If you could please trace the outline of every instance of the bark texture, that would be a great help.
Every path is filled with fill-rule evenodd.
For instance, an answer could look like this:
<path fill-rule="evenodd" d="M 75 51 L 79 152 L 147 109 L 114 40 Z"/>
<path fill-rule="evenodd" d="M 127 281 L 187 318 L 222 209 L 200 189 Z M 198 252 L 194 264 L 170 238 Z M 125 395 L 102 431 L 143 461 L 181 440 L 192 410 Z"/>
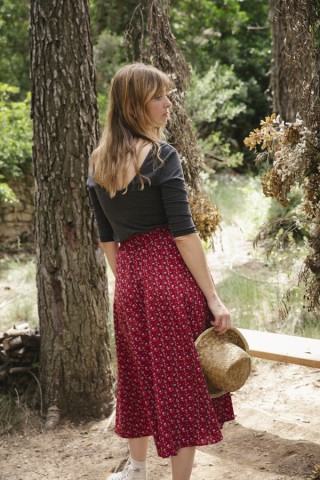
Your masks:
<path fill-rule="evenodd" d="M 95 76 L 90 38 L 88 4 L 86 0 L 54 0 L 47 2 L 31 0 L 31 65 L 32 87 L 32 113 L 34 128 L 35 220 L 35 238 L 36 242 L 38 303 L 41 337 L 41 380 L 46 408 L 55 413 L 52 423 L 61 415 L 81 418 L 108 415 L 113 407 L 113 378 L 110 366 L 110 351 L 107 325 L 108 303 L 104 257 L 98 245 L 86 189 L 86 182 L 89 156 L 97 140 L 97 109 L 95 87 Z"/>
<path fill-rule="evenodd" d="M 271 81 L 273 100 L 273 111 L 281 116 L 283 120 L 294 123 L 297 113 L 309 124 L 310 112 L 313 116 L 315 104 L 319 102 L 318 97 L 319 92 L 316 83 L 315 75 L 317 60 L 315 53 L 315 34 L 314 30 L 316 23 L 317 9 L 319 13 L 318 0 L 269 0 L 273 45 L 273 59 Z"/>

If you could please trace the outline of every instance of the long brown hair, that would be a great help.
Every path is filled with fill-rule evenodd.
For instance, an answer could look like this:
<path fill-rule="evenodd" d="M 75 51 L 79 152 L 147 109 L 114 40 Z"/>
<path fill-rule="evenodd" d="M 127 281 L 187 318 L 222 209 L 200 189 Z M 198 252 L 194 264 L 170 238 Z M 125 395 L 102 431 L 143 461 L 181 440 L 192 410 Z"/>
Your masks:
<path fill-rule="evenodd" d="M 138 154 L 135 144 L 139 138 L 148 143 L 152 143 L 154 152 L 158 155 L 159 150 L 160 128 L 153 127 L 146 111 L 146 105 L 153 97 L 161 92 L 167 92 L 172 86 L 171 81 L 167 75 L 154 67 L 139 63 L 123 66 L 116 74 L 112 81 L 109 96 L 109 105 L 105 127 L 99 144 L 92 154 L 90 161 L 90 172 L 94 179 L 108 191 L 111 197 L 115 196 L 117 189 L 117 178 L 124 178 L 130 164 L 134 165 L 135 173 L 143 190 L 144 186 L 143 176 L 139 173 Z"/>

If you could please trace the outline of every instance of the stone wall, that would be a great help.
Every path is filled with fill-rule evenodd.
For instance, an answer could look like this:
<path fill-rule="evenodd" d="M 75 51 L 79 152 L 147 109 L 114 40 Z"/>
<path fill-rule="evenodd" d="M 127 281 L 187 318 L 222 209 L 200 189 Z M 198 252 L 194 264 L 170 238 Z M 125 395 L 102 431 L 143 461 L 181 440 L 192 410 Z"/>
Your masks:
<path fill-rule="evenodd" d="M 33 242 L 33 224 L 34 202 L 33 196 L 34 194 L 34 178 L 30 175 L 19 181 L 10 182 L 10 186 L 13 190 L 19 202 L 15 205 L 6 204 L 0 203 L 0 244 L 5 245 L 9 245 L 29 242 Z"/>

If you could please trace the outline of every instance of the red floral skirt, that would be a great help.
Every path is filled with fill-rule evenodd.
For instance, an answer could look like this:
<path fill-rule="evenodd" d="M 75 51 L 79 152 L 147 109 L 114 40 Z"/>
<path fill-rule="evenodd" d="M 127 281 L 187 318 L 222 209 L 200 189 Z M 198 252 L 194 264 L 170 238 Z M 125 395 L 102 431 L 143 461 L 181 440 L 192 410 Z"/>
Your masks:
<path fill-rule="evenodd" d="M 158 455 L 165 458 L 177 454 L 179 448 L 212 444 L 222 440 L 221 428 L 225 421 L 232 420 L 234 416 L 230 393 L 212 400 L 209 395 L 196 352 L 194 341 L 210 322 L 212 316 L 207 306 L 206 300 L 186 266 L 177 248 L 167 227 L 161 227 L 151 231 L 136 235 L 121 243 L 117 258 L 117 269 L 114 304 L 114 320 L 118 369 L 117 386 L 116 421 L 115 431 L 120 437 L 133 438 L 153 435 Z"/>

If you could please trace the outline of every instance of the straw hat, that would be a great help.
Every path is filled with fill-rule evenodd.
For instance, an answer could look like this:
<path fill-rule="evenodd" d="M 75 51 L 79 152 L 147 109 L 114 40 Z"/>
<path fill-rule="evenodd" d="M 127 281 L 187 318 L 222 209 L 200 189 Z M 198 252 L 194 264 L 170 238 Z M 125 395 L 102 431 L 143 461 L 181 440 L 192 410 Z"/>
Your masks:
<path fill-rule="evenodd" d="M 230 328 L 227 332 L 222 335 L 218 335 L 215 331 L 213 327 L 207 329 L 199 336 L 195 342 L 196 347 L 201 367 L 208 385 L 209 392 L 212 397 L 216 397 L 228 392 L 232 392 L 241 388 L 246 381 L 250 373 L 251 367 L 251 361 L 248 352 L 248 345 L 242 334 L 235 328 Z"/>

